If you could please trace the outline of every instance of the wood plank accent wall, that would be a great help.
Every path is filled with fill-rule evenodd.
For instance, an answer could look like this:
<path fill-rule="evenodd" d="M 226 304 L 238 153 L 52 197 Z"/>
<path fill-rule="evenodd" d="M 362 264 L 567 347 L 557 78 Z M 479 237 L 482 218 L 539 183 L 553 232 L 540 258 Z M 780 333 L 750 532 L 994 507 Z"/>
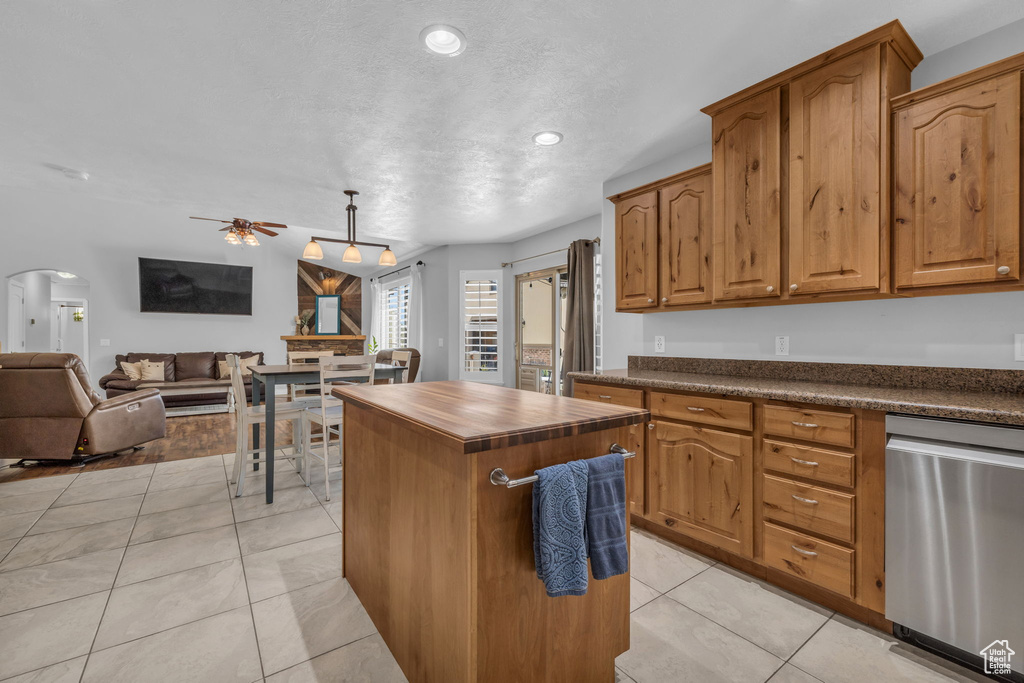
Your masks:
<path fill-rule="evenodd" d="M 315 309 L 317 295 L 341 295 L 341 335 L 362 335 L 361 319 L 362 313 L 361 278 L 316 264 L 298 260 L 297 265 L 297 306 L 296 315 L 301 314 L 303 310 Z M 297 347 L 289 350 L 304 350 Z"/>

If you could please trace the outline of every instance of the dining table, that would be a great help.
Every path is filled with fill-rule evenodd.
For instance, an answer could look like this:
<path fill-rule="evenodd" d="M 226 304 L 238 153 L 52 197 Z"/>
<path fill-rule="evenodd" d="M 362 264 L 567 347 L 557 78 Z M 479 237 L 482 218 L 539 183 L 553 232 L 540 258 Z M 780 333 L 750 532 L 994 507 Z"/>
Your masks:
<path fill-rule="evenodd" d="M 265 437 L 266 467 L 266 504 L 273 504 L 274 486 L 274 471 L 276 403 L 274 399 L 277 385 L 304 384 L 318 384 L 320 380 L 320 368 L 318 364 L 306 363 L 304 364 L 262 365 L 252 367 L 252 404 L 255 408 L 260 405 L 262 396 L 266 396 L 266 433 Z M 395 383 L 402 383 L 408 368 L 404 366 L 377 363 L 374 370 L 374 380 L 388 379 Z M 258 459 L 260 446 L 260 425 L 253 423 L 253 439 L 254 459 Z M 356 383 L 364 382 L 369 378 L 347 377 L 345 382 Z M 259 463 L 255 462 L 254 469 L 259 470 Z"/>

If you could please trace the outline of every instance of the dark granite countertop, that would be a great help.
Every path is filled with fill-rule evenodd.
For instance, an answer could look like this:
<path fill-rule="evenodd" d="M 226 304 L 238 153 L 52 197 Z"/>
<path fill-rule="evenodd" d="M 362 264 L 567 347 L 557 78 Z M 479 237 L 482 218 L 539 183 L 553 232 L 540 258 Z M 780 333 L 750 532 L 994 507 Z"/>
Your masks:
<path fill-rule="evenodd" d="M 946 386 L 886 386 L 792 378 L 801 375 L 808 376 L 807 367 L 816 365 L 825 370 L 825 364 L 774 363 L 770 361 L 713 361 L 712 372 L 692 371 L 709 364 L 701 359 L 657 359 L 659 367 L 671 366 L 667 361 L 678 360 L 677 370 L 647 368 L 643 358 L 630 358 L 631 369 L 606 371 L 602 374 L 570 373 L 572 379 L 627 386 L 658 388 L 761 398 L 876 410 L 889 412 L 1017 425 L 1024 425 L 1024 393 L 1008 389 L 1005 385 L 994 391 L 965 390 L 964 383 L 947 374 Z M 735 363 L 734 369 L 753 368 L 750 374 L 727 374 L 728 363 Z M 947 369 L 921 368 L 938 375 Z M 791 366 L 794 372 L 785 372 L 784 366 Z M 928 382 L 908 382 L 908 384 L 928 384 Z M 753 376 L 758 374 L 771 374 L 776 376 Z M 965 369 L 952 369 L 959 373 Z M 887 366 L 870 366 L 881 369 Z"/>

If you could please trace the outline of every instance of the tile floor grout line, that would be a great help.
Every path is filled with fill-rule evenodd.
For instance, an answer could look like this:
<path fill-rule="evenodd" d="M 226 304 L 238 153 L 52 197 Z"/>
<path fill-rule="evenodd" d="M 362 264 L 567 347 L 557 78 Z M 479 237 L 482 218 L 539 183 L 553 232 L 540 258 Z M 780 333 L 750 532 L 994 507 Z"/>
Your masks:
<path fill-rule="evenodd" d="M 249 609 L 253 632 L 262 679 L 266 680 L 266 672 L 264 666 L 258 635 L 257 627 L 254 614 L 252 597 L 248 587 L 248 579 L 246 574 L 241 545 L 240 536 L 238 532 L 238 523 L 235 513 L 233 502 L 230 504 L 232 516 L 234 521 L 233 526 L 239 553 L 239 560 L 241 567 L 246 599 Z M 231 497 L 231 490 L 232 484 L 229 477 L 225 471 L 229 498 Z"/>
<path fill-rule="evenodd" d="M 128 546 L 121 548 L 116 547 L 96 550 L 71 557 L 47 561 L 7 570 L 0 568 L 0 577 L 14 572 L 42 567 L 60 562 L 65 562 L 80 559 L 101 553 L 119 549 L 126 550 Z M 4 559 L 0 557 L 0 563 Z"/>
<path fill-rule="evenodd" d="M 832 620 L 836 613 L 834 610 L 825 621 L 806 639 L 794 651 L 786 660 L 787 663 L 801 650 L 809 643 L 812 638 L 828 624 Z"/>
<path fill-rule="evenodd" d="M 736 632 L 724 625 L 719 623 L 713 619 L 682 603 L 666 593 L 662 596 L 669 599 L 700 617 L 706 619 L 752 645 L 757 648 L 782 662 L 779 668 L 788 661 L 761 646 L 742 635 Z"/>
<path fill-rule="evenodd" d="M 87 597 L 111 590 L 112 586 L 110 588 L 106 588 L 93 591 L 88 593 L 67 598 L 22 609 L 12 612 L 6 614 L 0 615 L 0 620 L 8 617 L 35 609 L 57 605 L 82 598 Z"/>
<path fill-rule="evenodd" d="M 114 580 L 109 591 L 94 632 L 79 679 L 79 683 L 82 683 L 101 627 L 114 590 L 114 586 L 121 571 L 131 537 L 137 524 L 142 505 L 152 483 L 152 477 L 151 475 L 146 491 L 142 495 L 143 497 L 135 514 L 134 520 L 125 545 L 117 570 L 114 574 Z"/>

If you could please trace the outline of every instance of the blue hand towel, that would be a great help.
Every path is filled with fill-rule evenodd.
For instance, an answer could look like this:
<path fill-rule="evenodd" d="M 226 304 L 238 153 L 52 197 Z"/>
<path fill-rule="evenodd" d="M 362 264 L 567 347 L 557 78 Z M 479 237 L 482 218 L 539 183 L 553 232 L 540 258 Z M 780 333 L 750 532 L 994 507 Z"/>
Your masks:
<path fill-rule="evenodd" d="M 535 471 L 539 478 L 533 489 L 533 518 L 535 563 L 538 577 L 543 580 L 548 596 L 585 595 L 588 587 L 586 521 L 587 499 L 587 465 L 580 460 Z"/>
<path fill-rule="evenodd" d="M 591 571 L 595 579 L 599 580 L 626 573 L 629 568 L 629 558 L 626 537 L 626 495 L 623 456 L 616 454 L 610 454 L 587 460 L 587 506 L 585 515 Z"/>

